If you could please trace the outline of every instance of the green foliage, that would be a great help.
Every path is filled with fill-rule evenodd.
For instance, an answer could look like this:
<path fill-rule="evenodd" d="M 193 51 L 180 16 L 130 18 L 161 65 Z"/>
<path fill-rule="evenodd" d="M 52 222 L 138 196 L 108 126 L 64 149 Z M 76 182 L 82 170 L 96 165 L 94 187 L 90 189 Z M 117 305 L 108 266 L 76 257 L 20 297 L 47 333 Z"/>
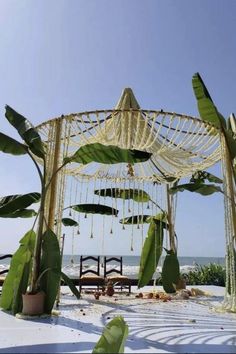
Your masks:
<path fill-rule="evenodd" d="M 171 194 L 175 194 L 178 192 L 182 192 L 186 190 L 191 192 L 195 192 L 204 196 L 210 195 L 214 193 L 219 192 L 223 193 L 223 192 L 220 186 L 213 184 L 205 184 L 205 180 L 207 180 L 211 182 L 222 184 L 223 182 L 221 179 L 216 176 L 205 171 L 196 171 L 192 176 L 190 180 L 190 183 L 180 185 L 176 184 L 171 188 L 169 189 L 169 193 Z"/>
<path fill-rule="evenodd" d="M 37 211 L 36 213 L 33 209 L 19 209 L 14 212 L 10 213 L 6 213 L 0 214 L 0 217 L 3 218 L 19 218 L 17 217 L 24 218 L 30 218 L 37 215 Z"/>
<path fill-rule="evenodd" d="M 175 285 L 178 281 L 180 277 L 180 270 L 178 258 L 176 253 L 170 250 L 171 251 L 167 251 L 167 254 L 164 261 L 162 269 L 162 283 L 164 290 L 168 293 L 172 293 L 176 292 L 176 288 Z"/>
<path fill-rule="evenodd" d="M 24 145 L 20 143 L 14 139 L 0 132 L 0 151 L 2 151 L 2 152 L 14 155 L 23 155 L 27 154 L 27 146 Z"/>
<path fill-rule="evenodd" d="M 210 195 L 217 192 L 222 192 L 222 189 L 218 186 L 213 184 L 209 185 L 210 184 L 196 183 L 187 183 L 189 184 L 184 184 L 178 185 L 169 189 L 169 193 L 172 194 L 176 194 L 177 192 L 181 192 L 186 191 L 195 192 L 204 196 Z"/>
<path fill-rule="evenodd" d="M 142 287 L 148 284 L 148 283 L 152 278 L 153 274 L 155 271 L 162 253 L 163 241 L 163 224 L 158 221 L 152 220 L 149 227 L 148 234 L 146 238 L 143 246 L 140 260 L 140 264 L 138 280 L 138 288 Z"/>
<path fill-rule="evenodd" d="M 190 182 L 195 183 L 199 182 L 200 183 L 204 183 L 206 179 L 208 182 L 222 184 L 223 182 L 223 180 L 216 176 L 208 172 L 204 171 L 196 171 L 192 176 L 190 180 Z"/>
<path fill-rule="evenodd" d="M 227 129 L 226 121 L 224 117 L 219 113 L 211 98 L 209 93 L 199 73 L 193 74 L 192 83 L 194 92 L 197 100 L 199 113 L 203 121 L 211 124 L 222 131 L 224 134 L 229 152 L 232 161 L 236 156 L 236 142 L 233 136 L 231 129 Z M 234 175 L 235 181 L 236 179 L 236 175 Z"/>
<path fill-rule="evenodd" d="M 105 205 L 97 204 L 77 204 L 79 205 L 74 205 L 67 207 L 79 212 L 89 214 L 89 213 L 94 214 L 109 215 L 113 215 L 117 216 L 119 211 L 115 209 Z"/>
<path fill-rule="evenodd" d="M 187 273 L 186 273 L 181 274 L 185 277 L 187 285 L 208 285 L 225 286 L 225 282 L 226 274 L 225 268 L 221 265 L 213 263 L 210 263 L 210 264 L 202 266 L 197 264 L 194 269 Z"/>
<path fill-rule="evenodd" d="M 52 309 L 58 292 L 61 276 L 61 258 L 60 249 L 57 237 L 52 230 L 48 229 L 43 235 L 42 249 L 41 268 L 40 270 L 43 275 L 40 280 L 40 288 L 44 291 L 46 295 L 45 300 L 45 312 L 50 314 Z"/>
<path fill-rule="evenodd" d="M 61 220 L 63 225 L 66 226 L 78 226 L 78 222 L 77 222 L 74 220 L 70 218 L 62 218 L 62 220 Z"/>
<path fill-rule="evenodd" d="M 217 128 L 221 129 L 221 128 L 226 126 L 226 123 L 224 118 L 218 111 L 212 100 L 210 95 L 199 73 L 197 73 L 193 75 L 192 82 L 194 93 L 197 100 L 199 113 L 203 121 L 204 121 L 211 124 Z"/>
<path fill-rule="evenodd" d="M 151 222 L 153 217 L 150 215 L 136 215 L 128 217 L 127 217 L 120 220 L 119 219 L 119 223 L 129 225 L 135 224 L 139 224 L 150 223 Z"/>
<path fill-rule="evenodd" d="M 36 236 L 34 231 L 30 229 L 20 241 L 20 245 L 18 249 L 13 256 L 11 261 L 10 268 L 3 285 L 2 291 L 1 302 L 1 306 L 3 309 L 12 311 L 14 315 L 22 310 L 22 301 L 21 294 L 25 293 L 27 289 L 31 266 L 35 241 Z"/>
<path fill-rule="evenodd" d="M 39 202 L 39 201 L 41 197 L 40 193 L 39 193 L 33 192 L 35 193 L 30 193 L 22 195 L 13 195 L 7 196 L 0 198 L 0 217 L 29 217 L 34 215 L 32 214 L 34 214 L 32 210 L 31 211 L 24 209 L 26 208 L 32 204 L 35 203 Z M 8 215 L 12 213 L 12 216 Z"/>
<path fill-rule="evenodd" d="M 63 281 L 67 284 L 72 292 L 76 297 L 78 299 L 80 299 L 80 293 L 77 289 L 73 282 L 65 273 L 61 272 L 61 277 Z"/>
<path fill-rule="evenodd" d="M 10 124 L 16 129 L 21 137 L 26 143 L 29 147 L 30 150 L 37 156 L 43 159 L 45 154 L 43 144 L 39 134 L 32 124 L 23 116 L 18 113 L 13 109 L 10 106 L 6 105 L 6 110 L 5 115 Z"/>
<path fill-rule="evenodd" d="M 124 320 L 122 316 L 118 316 L 114 318 L 106 325 L 106 326 L 99 340 L 95 346 L 92 353 L 102 353 L 106 354 L 113 353 L 124 353 L 124 348 L 125 342 L 128 336 L 128 326 Z"/>
<path fill-rule="evenodd" d="M 150 201 L 150 196 L 145 191 L 136 189 L 127 189 L 113 188 L 109 188 L 107 189 L 95 190 L 95 192 L 94 193 L 103 197 L 109 197 L 125 199 L 132 199 L 137 202 L 146 202 Z"/>
<path fill-rule="evenodd" d="M 151 153 L 136 150 L 132 150 L 122 149 L 116 146 L 110 145 L 105 146 L 99 143 L 92 144 L 88 144 L 79 148 L 73 156 L 64 159 L 64 163 L 75 162 L 83 164 L 87 164 L 92 162 L 96 162 L 105 164 L 128 163 L 134 163 L 147 161 L 151 157 Z"/>
<path fill-rule="evenodd" d="M 154 219 L 157 225 L 159 222 L 164 228 L 168 229 L 167 218 L 167 214 L 165 213 L 160 213 L 155 216 L 147 215 L 135 215 L 121 219 L 120 221 L 119 219 L 119 223 L 128 225 L 137 224 L 152 223 L 150 222 Z"/>

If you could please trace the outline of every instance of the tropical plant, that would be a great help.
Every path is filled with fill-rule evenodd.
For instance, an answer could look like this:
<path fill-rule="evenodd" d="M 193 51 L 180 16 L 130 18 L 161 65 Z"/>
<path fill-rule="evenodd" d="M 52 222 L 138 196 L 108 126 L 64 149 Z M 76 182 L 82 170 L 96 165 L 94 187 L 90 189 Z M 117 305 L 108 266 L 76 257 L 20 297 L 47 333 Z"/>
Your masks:
<path fill-rule="evenodd" d="M 26 208 L 34 202 L 40 200 L 40 205 L 32 228 L 23 238 L 20 242 L 20 247 L 13 256 L 8 274 L 3 286 L 1 301 L 1 307 L 7 310 L 11 310 L 14 314 L 21 311 L 22 307 L 21 295 L 28 289 L 28 293 L 35 294 L 42 290 L 46 294 L 44 308 L 45 312 L 50 314 L 57 294 L 62 275 L 64 281 L 68 281 L 68 277 L 61 272 L 61 260 L 60 249 L 57 237 L 54 232 L 50 229 L 45 221 L 45 204 L 46 198 L 49 188 L 57 173 L 69 163 L 75 162 L 85 164 L 95 161 L 106 164 L 119 163 L 123 162 L 132 164 L 148 160 L 152 154 L 142 151 L 121 149 L 116 146 L 105 146 L 99 143 L 89 144 L 80 148 L 71 156 L 64 159 L 62 164 L 54 173 L 48 182 L 48 172 L 46 166 L 46 148 L 37 131 L 29 121 L 10 107 L 6 105 L 6 111 L 5 115 L 10 124 L 17 130 L 24 142 L 23 144 L 0 132 L 0 151 L 14 155 L 23 155 L 27 154 L 32 160 L 37 170 L 41 184 L 41 189 L 40 194 L 34 193 L 22 196 L 8 196 L 0 200 L 0 213 L 5 217 L 11 217 L 16 213 L 24 212 L 29 213 Z M 69 285 L 77 296 L 79 295 L 77 290 L 70 281 Z M 33 232 L 37 222 L 37 233 Z M 40 160 L 41 164 L 37 161 Z"/>
<path fill-rule="evenodd" d="M 190 271 L 187 273 L 182 273 L 182 275 L 185 279 L 187 285 L 208 285 L 225 286 L 226 273 L 225 269 L 226 268 L 221 265 L 213 263 L 210 263 L 210 264 L 202 266 L 203 265 L 196 264 L 194 268 Z"/>
<path fill-rule="evenodd" d="M 125 342 L 128 336 L 128 326 L 124 320 L 122 316 L 117 316 L 112 319 L 106 326 L 99 340 L 95 346 L 92 353 L 102 353 L 106 354 L 111 353 L 124 353 L 124 348 Z"/>
<path fill-rule="evenodd" d="M 168 190 L 170 194 L 174 194 L 178 192 L 182 192 L 186 190 L 186 191 L 193 192 L 200 194 L 204 196 L 210 195 L 218 192 L 223 193 L 223 191 L 220 186 L 215 184 L 215 183 L 220 184 L 224 183 L 223 182 L 220 178 L 208 172 L 204 171 L 196 171 L 192 176 L 189 182 L 190 183 L 180 184 L 176 184 Z M 215 182 L 210 184 L 209 183 L 205 183 L 206 179 L 209 182 Z"/>

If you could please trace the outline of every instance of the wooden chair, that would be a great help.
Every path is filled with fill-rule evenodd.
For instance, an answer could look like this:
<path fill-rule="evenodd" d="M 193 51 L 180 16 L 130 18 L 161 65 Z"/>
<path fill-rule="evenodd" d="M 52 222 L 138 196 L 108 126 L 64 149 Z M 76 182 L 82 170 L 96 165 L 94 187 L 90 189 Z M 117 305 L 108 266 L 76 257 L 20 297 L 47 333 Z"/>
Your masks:
<path fill-rule="evenodd" d="M 92 286 L 96 286 L 99 291 L 99 287 L 103 288 L 105 284 L 105 280 L 104 277 L 100 276 L 100 257 L 88 256 L 81 256 L 80 259 L 80 277 L 79 282 L 80 280 L 79 287 L 81 293 L 81 291 L 83 286 L 90 286 L 90 290 Z M 84 269 L 84 262 L 90 260 L 91 260 L 95 262 L 96 266 L 96 270 L 90 269 Z"/>
<path fill-rule="evenodd" d="M 2 275 L 8 273 L 9 269 L 5 269 L 5 270 L 0 271 L 0 286 L 2 286 L 4 282 L 5 278 L 5 275 Z M 0 256 L 0 260 L 2 260 L 8 258 L 12 258 L 13 255 L 11 254 L 5 254 L 7 255 Z"/>
<path fill-rule="evenodd" d="M 121 257 L 104 257 L 104 277 L 106 282 L 110 281 L 114 284 L 117 283 L 115 287 L 119 286 L 118 287 L 122 290 L 123 289 L 128 289 L 129 293 L 131 292 L 131 281 L 128 277 L 123 275 L 123 258 Z M 118 268 L 112 268 L 108 270 L 107 269 L 107 264 L 113 261 L 114 261 L 118 263 Z M 109 276 L 108 275 L 112 273 L 117 273 Z"/>

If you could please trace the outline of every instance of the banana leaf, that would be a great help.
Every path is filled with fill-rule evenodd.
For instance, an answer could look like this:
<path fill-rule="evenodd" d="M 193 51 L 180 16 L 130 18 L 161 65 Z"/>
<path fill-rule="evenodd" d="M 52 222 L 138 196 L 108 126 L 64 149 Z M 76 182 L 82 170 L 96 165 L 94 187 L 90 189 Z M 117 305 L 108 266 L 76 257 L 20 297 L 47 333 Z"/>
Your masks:
<path fill-rule="evenodd" d="M 225 118 L 220 114 L 215 106 L 205 85 L 199 73 L 196 73 L 193 77 L 192 82 L 195 95 L 198 103 L 198 107 L 199 113 L 202 119 L 207 122 L 212 124 L 223 131 L 226 141 L 230 154 L 232 161 L 236 156 L 236 142 L 232 134 L 231 130 L 227 130 Z M 236 180 L 236 175 L 235 178 Z"/>
<path fill-rule="evenodd" d="M 70 218 L 62 218 L 62 220 L 61 220 L 63 225 L 66 226 L 78 226 L 78 222 L 77 222 L 74 220 Z"/>
<path fill-rule="evenodd" d="M 223 182 L 223 180 L 216 176 L 212 174 L 205 171 L 196 171 L 192 176 L 190 180 L 190 182 L 196 183 L 197 182 L 204 182 L 206 179 L 209 182 L 222 184 Z"/>
<path fill-rule="evenodd" d="M 197 100 L 198 107 L 199 113 L 203 121 L 204 121 L 211 124 L 219 129 L 226 128 L 226 122 L 224 118 L 218 111 L 201 77 L 199 73 L 195 73 L 197 74 L 194 74 L 192 80 L 192 84 L 195 96 Z"/>
<path fill-rule="evenodd" d="M 122 316 L 118 316 L 114 318 L 106 325 L 106 326 L 99 340 L 95 346 L 92 352 L 93 353 L 102 353 L 106 354 L 111 353 L 124 353 L 124 348 L 125 342 L 128 336 L 128 326 L 124 320 Z"/>
<path fill-rule="evenodd" d="M 40 193 L 33 192 L 28 194 L 20 195 L 13 195 L 7 196 L 0 198 L 0 216 L 3 214 L 8 214 L 16 212 L 17 210 L 21 210 L 26 208 L 32 204 L 35 203 L 39 202 L 39 201 L 41 197 Z"/>
<path fill-rule="evenodd" d="M 167 217 L 164 213 L 160 213 L 155 216 L 147 215 L 136 215 L 127 217 L 120 220 L 119 219 L 119 223 L 127 225 L 137 224 L 141 224 L 148 223 L 150 224 L 153 219 L 155 220 L 156 224 L 160 223 L 164 226 L 163 227 L 168 229 L 167 218 Z"/>
<path fill-rule="evenodd" d="M 17 217 L 24 218 L 29 218 L 37 215 L 37 212 L 32 209 L 19 209 L 12 213 L 7 214 L 9 213 L 3 214 L 5 213 L 0 213 L 0 217 L 5 218 L 19 218 Z"/>
<path fill-rule="evenodd" d="M 219 192 L 223 192 L 221 188 L 220 187 L 213 184 L 211 185 L 200 183 L 188 183 L 190 184 L 185 184 L 179 185 L 175 187 L 170 188 L 169 191 L 170 194 L 174 194 L 178 192 L 182 192 L 186 190 L 191 192 L 195 192 L 200 194 L 204 196 L 213 194 L 214 193 Z"/>
<path fill-rule="evenodd" d="M 180 271 L 179 262 L 177 256 L 177 254 L 170 250 L 171 251 L 167 251 L 167 254 L 164 261 L 162 269 L 162 281 L 163 287 L 166 293 L 175 293 L 176 291 L 176 285 L 180 277 Z"/>
<path fill-rule="evenodd" d="M 13 109 L 10 106 L 6 105 L 5 108 L 6 110 L 5 115 L 10 124 L 17 130 L 22 139 L 26 142 L 29 147 L 30 150 L 37 156 L 43 159 L 45 154 L 44 150 L 43 143 L 37 131 L 31 123 L 23 116 L 18 113 Z"/>
<path fill-rule="evenodd" d="M 27 152 L 28 147 L 20 143 L 14 139 L 0 132 L 0 151 L 2 151 L 2 152 L 14 155 L 25 155 Z"/>
<path fill-rule="evenodd" d="M 10 268 L 3 285 L 0 306 L 5 310 L 11 311 L 15 314 L 22 311 L 22 295 L 26 292 L 29 280 L 33 254 L 36 236 L 34 231 L 30 229 L 20 241 L 20 245 L 18 249 L 13 256 L 10 264 Z"/>
<path fill-rule="evenodd" d="M 119 219 L 119 223 L 127 225 L 138 224 L 149 223 L 151 222 L 153 217 L 150 215 L 135 215 L 133 216 L 127 217 L 120 220 Z"/>
<path fill-rule="evenodd" d="M 61 277 L 63 280 L 69 287 L 72 292 L 76 297 L 78 299 L 80 299 L 80 293 L 77 289 L 77 288 L 74 284 L 73 282 L 65 273 L 61 272 Z"/>
<path fill-rule="evenodd" d="M 52 230 L 48 229 L 43 235 L 42 247 L 42 251 L 41 266 L 40 273 L 44 275 L 40 278 L 40 288 L 44 291 L 46 295 L 45 300 L 45 313 L 50 314 L 52 310 L 58 291 L 60 283 L 61 275 L 61 257 L 59 243 L 56 235 Z"/>
<path fill-rule="evenodd" d="M 96 214 L 109 215 L 113 215 L 117 216 L 119 211 L 115 209 L 105 205 L 97 204 L 79 204 L 77 205 L 73 205 L 69 207 L 78 212 L 89 214 L 89 213 Z"/>
<path fill-rule="evenodd" d="M 153 274 L 155 271 L 162 253 L 163 243 L 163 224 L 158 221 L 152 220 L 149 227 L 148 234 L 145 240 L 142 250 L 141 255 L 139 272 L 138 281 L 138 288 L 140 288 L 148 284 L 148 283 L 152 278 Z"/>
<path fill-rule="evenodd" d="M 116 146 L 110 145 L 103 145 L 99 143 L 95 143 L 93 144 L 88 144 L 83 146 L 77 150 L 73 156 L 64 158 L 64 163 L 76 162 L 83 164 L 87 164 L 91 162 L 96 162 L 105 164 L 128 163 L 134 163 L 147 161 L 151 156 L 153 154 L 143 151 L 122 149 Z"/>
<path fill-rule="evenodd" d="M 95 190 L 95 192 L 94 193 L 103 197 L 109 197 L 125 199 L 132 199 L 137 202 L 147 202 L 150 200 L 150 196 L 145 191 L 136 189 L 125 189 L 113 188 L 109 188 L 107 189 Z"/>

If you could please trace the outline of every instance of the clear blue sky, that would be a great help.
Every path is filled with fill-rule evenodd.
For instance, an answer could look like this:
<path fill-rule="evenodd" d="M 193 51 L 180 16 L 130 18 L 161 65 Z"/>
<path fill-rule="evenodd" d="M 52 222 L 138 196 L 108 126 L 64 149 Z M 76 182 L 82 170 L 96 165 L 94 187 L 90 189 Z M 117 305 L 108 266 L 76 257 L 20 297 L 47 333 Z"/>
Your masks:
<path fill-rule="evenodd" d="M 115 105 L 124 86 L 132 88 L 142 108 L 151 109 L 161 109 L 198 116 L 195 99 L 192 91 L 191 78 L 196 71 L 200 72 L 219 110 L 226 116 L 235 110 L 235 93 L 236 71 L 235 67 L 236 47 L 235 32 L 236 4 L 234 0 L 175 1 L 165 0 L 118 0 L 63 0 L 38 1 L 24 0 L 0 0 L 0 131 L 17 138 L 14 128 L 8 125 L 4 117 L 4 105 L 8 104 L 30 119 L 34 125 L 53 117 L 68 113 L 94 109 L 111 108 Z M 179 195 L 176 226 L 179 237 L 179 254 L 186 256 L 224 256 L 224 218 L 222 197 L 218 195 L 206 198 L 185 192 Z M 40 190 L 39 184 L 31 162 L 25 157 L 16 158 L 9 155 L 0 154 L 0 196 Z M 0 253 L 13 252 L 18 246 L 18 241 L 31 225 L 33 220 L 20 220 L 0 219 Z M 121 241 L 117 234 L 111 242 L 106 243 L 106 253 L 129 253 L 129 242 Z M 84 238 L 78 246 L 81 253 L 96 253 L 100 241 Z M 65 252 L 69 254 L 71 247 L 69 239 L 65 246 Z M 136 247 L 135 253 L 140 254 L 140 248 Z"/>

